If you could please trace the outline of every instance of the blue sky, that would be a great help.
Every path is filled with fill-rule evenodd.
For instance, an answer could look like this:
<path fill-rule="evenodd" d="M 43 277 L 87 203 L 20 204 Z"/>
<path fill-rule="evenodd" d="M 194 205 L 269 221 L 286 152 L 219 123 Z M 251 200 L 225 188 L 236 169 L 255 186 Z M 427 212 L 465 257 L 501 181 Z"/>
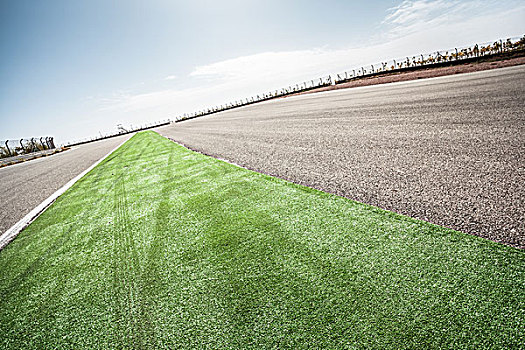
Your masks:
<path fill-rule="evenodd" d="M 116 130 L 116 124 L 135 125 L 170 118 L 192 111 L 275 89 L 323 75 L 339 73 L 361 64 L 378 62 L 387 59 L 525 34 L 525 4 L 521 1 L 454 1 L 432 0 L 396 1 L 272 1 L 210 1 L 206 0 L 178 1 L 159 0 L 141 1 L 129 0 L 49 1 L 2 0 L 0 7 L 0 139 L 52 135 L 62 142 Z"/>

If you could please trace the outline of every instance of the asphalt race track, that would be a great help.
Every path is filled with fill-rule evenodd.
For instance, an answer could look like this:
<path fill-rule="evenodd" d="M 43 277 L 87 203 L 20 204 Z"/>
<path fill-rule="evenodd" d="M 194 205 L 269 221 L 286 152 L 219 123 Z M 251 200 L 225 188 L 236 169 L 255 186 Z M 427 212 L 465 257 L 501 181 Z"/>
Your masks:
<path fill-rule="evenodd" d="M 0 235 L 7 230 L 43 201 L 68 182 L 131 136 L 125 135 L 95 142 L 73 147 L 70 150 L 47 157 L 41 158 L 10 166 L 0 168 L 0 205 L 2 209 L 0 213 Z"/>
<path fill-rule="evenodd" d="M 239 164 L 248 168 L 434 223 L 518 247 L 525 248 L 525 65 L 467 74 L 333 91 L 270 101 L 174 124 L 156 129 L 160 133 L 198 151 Z"/>

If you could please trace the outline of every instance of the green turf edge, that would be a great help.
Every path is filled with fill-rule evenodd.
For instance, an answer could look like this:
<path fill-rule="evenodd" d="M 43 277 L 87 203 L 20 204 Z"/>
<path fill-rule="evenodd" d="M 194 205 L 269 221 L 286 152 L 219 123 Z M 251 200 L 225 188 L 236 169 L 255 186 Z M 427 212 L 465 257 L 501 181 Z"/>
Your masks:
<path fill-rule="evenodd" d="M 237 167 L 249 172 L 253 172 L 267 181 L 270 181 L 283 184 L 296 188 L 301 191 L 313 194 L 321 197 L 325 196 L 339 198 L 351 202 L 356 205 L 360 205 L 376 213 L 385 215 L 401 220 L 407 220 L 428 225 L 435 228 L 444 229 L 452 233 L 463 235 L 467 238 L 471 239 L 480 240 L 489 244 L 501 245 L 522 252 L 523 250 L 512 246 L 508 246 L 500 242 L 496 242 L 482 237 L 456 230 L 440 225 L 382 208 L 332 193 L 323 191 L 315 188 L 303 185 L 275 176 L 270 175 L 251 169 L 242 166 L 223 159 L 220 159 L 192 149 L 181 144 L 169 138 L 159 135 L 172 142 L 177 146 L 189 151 L 194 152 L 216 162 L 225 163 L 231 166 Z"/>
<path fill-rule="evenodd" d="M 417 276 L 402 276 L 402 271 L 416 271 L 400 265 L 379 249 L 385 245 L 385 237 L 378 236 L 366 242 L 371 244 L 349 247 L 361 253 L 363 249 L 368 255 L 357 255 L 365 261 L 370 254 L 385 266 L 392 266 L 391 276 L 374 275 L 358 268 L 360 261 L 341 261 L 342 257 L 357 256 L 349 252 L 333 255 L 336 248 L 347 248 L 334 230 L 326 229 L 323 236 L 301 234 L 301 223 L 289 223 L 293 228 L 279 227 L 283 235 L 278 237 L 253 238 L 247 231 L 244 237 L 250 237 L 257 243 L 279 243 L 272 248 L 277 252 L 267 252 L 258 245 L 221 231 L 221 227 L 227 224 L 243 232 L 243 225 L 228 222 L 231 218 L 221 212 L 215 212 L 217 218 L 225 219 L 215 229 L 215 235 L 208 235 L 204 241 L 212 256 L 196 248 L 192 253 L 205 261 L 196 263 L 200 269 L 181 265 L 197 274 L 210 269 L 219 277 L 216 282 L 203 280 L 191 281 L 182 273 L 178 275 L 179 286 L 191 287 L 195 290 L 208 291 L 227 312 L 222 314 L 209 303 L 213 298 L 201 298 L 199 293 L 185 295 L 191 299 L 196 310 L 185 309 L 183 315 L 204 316 L 220 315 L 222 318 L 175 326 L 162 332 L 138 329 L 143 342 L 130 342 L 131 346 L 148 345 L 151 339 L 159 340 L 155 345 L 164 344 L 219 348 L 274 347 L 323 347 L 330 348 L 353 347 L 393 347 L 397 348 L 434 347 L 475 348 L 480 346 L 502 348 L 523 344 L 523 293 L 523 255 L 521 251 L 476 237 L 460 233 L 359 203 L 282 180 L 235 167 L 235 172 L 261 180 L 265 184 L 272 184 L 305 200 L 358 208 L 369 215 L 390 219 L 392 225 L 413 224 L 419 237 L 408 237 L 406 241 L 416 248 L 409 251 L 405 246 L 392 242 L 388 245 L 394 257 L 408 265 L 418 263 L 422 269 Z M 103 329 L 105 323 L 114 324 L 114 314 L 101 312 L 94 319 L 95 310 L 103 310 L 107 300 L 119 303 L 93 286 L 87 289 L 88 295 L 95 290 L 93 297 L 99 301 L 99 308 L 87 308 L 92 319 L 84 318 L 79 322 L 99 336 L 99 342 L 78 329 L 78 325 L 56 321 L 56 316 L 71 317 L 71 312 L 56 312 L 52 306 L 60 303 L 55 300 L 60 288 L 71 290 L 72 282 L 53 274 L 46 281 L 52 297 L 36 295 L 46 302 L 36 305 L 38 312 L 29 309 L 32 320 L 27 317 L 15 318 L 19 324 L 14 336 L 12 332 L 13 319 L 5 318 L 5 311 L 13 307 L 13 293 L 27 302 L 27 296 L 17 291 L 20 286 L 10 283 L 14 290 L 2 302 L 3 308 L 0 319 L 4 345 L 38 347 L 37 341 L 66 348 L 70 345 L 89 347 L 104 345 L 120 345 L 113 338 L 92 325 L 96 320 Z M 267 284 L 239 282 L 246 277 L 231 258 L 223 254 L 224 250 L 239 258 L 247 253 L 240 248 L 248 244 L 253 257 L 271 258 L 263 270 L 269 273 L 262 278 Z M 427 298 L 444 311 L 436 313 L 424 303 L 421 295 L 411 295 L 414 305 L 397 299 L 408 294 L 396 292 L 389 283 L 382 285 L 384 292 L 376 288 L 385 282 L 404 282 L 398 288 L 410 291 L 406 286 L 428 287 L 427 274 L 433 284 L 448 283 L 447 287 L 459 295 L 454 298 L 448 293 L 435 295 L 430 287 Z M 160 142 L 160 136 L 148 133 L 137 135 L 75 185 L 56 204 L 61 205 L 77 192 L 86 190 L 83 186 L 96 176 L 102 177 L 99 171 L 113 163 L 147 138 Z M 9 262 L 5 260 L 6 255 L 24 254 L 24 246 L 31 234 L 46 229 L 46 219 L 55 218 L 65 219 L 50 210 L 28 228 L 28 234 L 15 242 L 0 254 L 0 292 L 6 297 L 5 278 Z M 233 165 L 188 151 L 180 146 L 179 154 L 190 154 L 201 163 L 220 164 L 219 168 L 231 169 Z M 38 272 L 41 264 L 53 264 L 37 257 L 26 271 L 27 275 Z M 154 310 L 159 319 L 169 323 L 175 319 L 188 321 L 192 318 L 178 317 Z M 195 212 L 203 215 L 187 222 L 205 227 L 207 217 L 196 206 Z M 166 291 L 144 275 L 142 279 L 159 289 L 154 296 L 166 296 Z M 160 209 L 156 223 L 170 226 L 172 217 L 163 216 Z M 253 301 L 250 292 L 269 302 L 277 301 L 273 307 L 266 308 L 258 299 Z M 266 323 L 252 321 L 258 317 L 272 321 L 275 329 L 260 327 Z M 357 281 L 364 276 L 370 278 L 374 283 L 361 281 L 361 286 L 366 293 L 355 289 Z M 242 260 L 244 267 L 259 267 L 256 260 L 249 258 Z M 81 244 L 73 245 L 71 249 L 96 244 L 97 240 L 93 237 Z M 164 271 L 154 264 L 149 267 L 161 281 Z M 345 218 L 328 211 L 329 221 L 344 222 Z M 350 305 L 359 302 L 356 313 L 346 312 L 342 305 Z M 251 213 L 244 217 L 233 217 L 245 225 L 250 225 Z M 157 302 L 169 309 L 174 300 L 160 298 Z M 75 306 L 73 293 L 61 303 L 71 307 Z M 455 265 L 451 267 L 441 249 L 460 256 L 449 256 Z M 434 241 L 422 246 L 421 237 L 425 233 Z M 283 287 L 292 294 L 281 295 L 272 285 Z M 356 301 L 344 295 L 343 291 L 351 291 L 359 297 Z M 330 297 L 341 296 L 346 303 L 331 303 Z M 161 195 L 159 208 L 169 209 L 171 203 L 163 201 Z M 68 329 L 75 331 L 81 336 L 77 340 L 69 333 L 62 333 Z M 272 230 L 276 221 L 268 220 L 264 228 Z M 366 266 L 373 272 L 385 272 L 378 266 Z M 52 255 L 54 251 L 44 244 L 42 252 Z M 313 308 L 305 313 L 303 308 L 315 300 Z M 290 201 L 291 205 L 307 211 L 301 204 Z M 369 227 L 380 230 L 382 224 L 377 222 Z M 265 225 L 266 215 L 255 216 Z M 180 236 L 189 245 L 195 242 L 186 237 Z M 220 327 L 225 333 L 214 331 L 210 326 Z M 475 311 L 481 315 L 467 314 L 461 307 L 469 311 Z M 388 305 L 398 308 L 386 308 L 377 301 L 382 301 Z M 19 312 L 28 306 L 22 303 L 18 305 Z M 288 278 L 268 274 L 276 271 Z M 216 261 L 216 265 L 206 264 L 206 259 Z M 57 265 L 50 265 L 47 272 L 57 269 Z M 442 275 L 450 277 L 453 281 L 443 281 Z M 121 300 L 129 300 L 129 294 L 124 293 Z M 134 221 L 129 218 L 123 222 L 132 225 Z M 152 319 L 138 312 L 139 318 Z M 298 306 L 290 311 L 283 306 Z M 456 245 L 467 251 L 455 251 Z M 287 251 L 282 247 L 293 247 L 294 251 Z M 203 194 L 205 201 L 214 199 Z M 120 200 L 120 193 L 115 191 L 115 197 Z M 76 286 L 82 292 L 86 286 Z M 358 323 L 351 317 L 361 317 Z M 107 299 L 100 300 L 101 292 Z M 202 233 L 202 227 L 193 231 Z M 420 259 L 413 258 L 418 254 L 422 255 Z M 294 231 L 294 225 L 299 225 L 299 229 Z M 415 306 L 424 307 L 419 312 Z M 453 299 L 459 310 L 454 309 Z M 454 318 L 451 311 L 459 314 Z M 73 209 L 82 211 L 82 206 Z M 279 265 L 283 259 L 287 264 Z M 449 316 L 453 321 L 445 322 Z M 133 290 L 141 291 L 136 285 Z M 87 272 L 94 267 L 87 266 Z M 447 270 L 453 267 L 459 271 Z M 266 194 L 258 194 L 260 199 Z M 296 245 L 306 243 L 304 247 Z"/>

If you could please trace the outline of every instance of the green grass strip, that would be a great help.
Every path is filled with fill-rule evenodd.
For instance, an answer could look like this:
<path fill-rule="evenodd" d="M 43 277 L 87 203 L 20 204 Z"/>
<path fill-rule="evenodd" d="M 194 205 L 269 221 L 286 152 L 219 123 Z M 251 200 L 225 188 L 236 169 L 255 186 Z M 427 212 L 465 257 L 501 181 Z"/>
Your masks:
<path fill-rule="evenodd" d="M 517 348 L 525 344 L 525 252 L 244 169 L 188 150 L 150 131 L 137 134 L 64 194 L 0 254 L 0 348 L 55 348 L 59 349 L 130 348 L 359 348 L 455 348 Z"/>

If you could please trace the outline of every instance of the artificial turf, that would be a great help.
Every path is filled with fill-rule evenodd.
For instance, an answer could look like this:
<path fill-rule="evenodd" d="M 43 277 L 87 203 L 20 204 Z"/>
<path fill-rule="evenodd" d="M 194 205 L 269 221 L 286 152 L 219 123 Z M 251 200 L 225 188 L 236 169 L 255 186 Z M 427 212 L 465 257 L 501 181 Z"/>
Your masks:
<path fill-rule="evenodd" d="M 150 131 L 134 136 L 63 195 L 0 253 L 0 348 L 213 348 L 412 348 L 517 348 L 525 344 L 525 256 L 523 251 L 257 173 L 188 150 Z"/>

